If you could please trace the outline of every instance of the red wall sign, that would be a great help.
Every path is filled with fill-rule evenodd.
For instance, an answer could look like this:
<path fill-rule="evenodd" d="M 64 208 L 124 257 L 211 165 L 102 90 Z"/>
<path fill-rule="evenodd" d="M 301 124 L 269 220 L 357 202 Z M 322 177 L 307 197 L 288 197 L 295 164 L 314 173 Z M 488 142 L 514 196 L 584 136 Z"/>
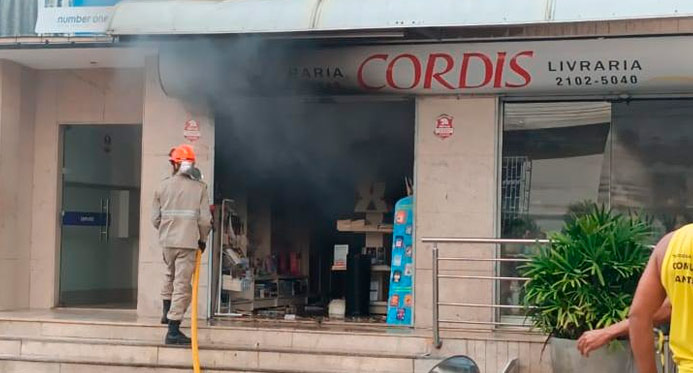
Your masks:
<path fill-rule="evenodd" d="M 201 136 L 199 124 L 194 120 L 189 120 L 185 122 L 184 131 L 184 137 L 188 140 L 192 142 L 198 141 Z"/>
<path fill-rule="evenodd" d="M 442 114 L 436 119 L 435 123 L 434 134 L 440 138 L 445 139 L 453 135 L 454 131 L 453 122 L 453 117 L 446 114 Z"/>
<path fill-rule="evenodd" d="M 367 90 L 379 90 L 385 88 L 399 90 L 431 89 L 434 84 L 447 90 L 468 89 L 491 87 L 495 89 L 508 88 L 520 88 L 528 86 L 532 80 L 531 74 L 522 64 L 524 59 L 530 61 L 534 56 L 534 50 L 523 50 L 509 55 L 507 51 L 499 51 L 495 54 L 476 52 L 465 53 L 460 56 L 454 54 L 442 52 L 419 56 L 409 53 L 404 53 L 396 55 L 384 54 L 374 54 L 364 59 L 358 67 L 357 78 L 360 87 Z M 373 70 L 374 74 L 385 75 L 385 80 L 384 84 L 369 83 L 365 75 L 366 69 Z M 453 72 L 455 66 L 460 66 L 459 71 Z"/>
<path fill-rule="evenodd" d="M 663 90 L 667 92 L 690 90 L 693 73 L 690 67 L 693 62 L 693 50 L 684 46 L 691 41 L 683 37 L 651 38 L 562 40 L 489 43 L 457 43 L 407 44 L 329 48 L 303 55 L 290 63 L 288 78 L 334 88 L 353 89 L 367 92 L 417 94 L 463 94 L 513 92 L 604 92 L 615 93 L 652 90 Z M 664 64 L 661 57 L 671 50 L 684 51 Z"/>

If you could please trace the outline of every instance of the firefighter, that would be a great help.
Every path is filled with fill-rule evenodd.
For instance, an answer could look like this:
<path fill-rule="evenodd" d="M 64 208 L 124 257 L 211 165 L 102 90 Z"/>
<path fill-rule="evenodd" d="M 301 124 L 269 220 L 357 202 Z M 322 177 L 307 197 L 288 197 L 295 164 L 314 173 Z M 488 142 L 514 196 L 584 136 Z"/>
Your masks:
<path fill-rule="evenodd" d="M 165 280 L 161 293 L 163 300 L 163 313 L 161 322 L 168 325 L 168 331 L 165 338 L 165 344 L 180 345 L 190 344 L 190 339 L 180 331 L 181 321 L 190 303 L 192 290 L 191 279 L 195 268 L 196 250 L 205 250 L 207 237 L 211 228 L 211 214 L 209 208 L 207 186 L 195 176 L 200 174 L 195 167 L 195 154 L 192 146 L 184 144 L 171 150 L 168 157 L 172 167 L 172 176 L 164 179 L 155 192 L 152 210 L 152 223 L 158 231 L 159 241 L 163 251 L 163 259 L 166 265 Z"/>

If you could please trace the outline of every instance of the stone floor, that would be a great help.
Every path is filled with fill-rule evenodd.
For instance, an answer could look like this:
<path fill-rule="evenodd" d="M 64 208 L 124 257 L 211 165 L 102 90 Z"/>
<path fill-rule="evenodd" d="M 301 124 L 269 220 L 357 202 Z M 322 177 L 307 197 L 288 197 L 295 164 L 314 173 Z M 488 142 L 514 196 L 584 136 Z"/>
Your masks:
<path fill-rule="evenodd" d="M 427 371 L 439 359 L 430 355 L 430 342 L 425 332 L 418 332 L 409 328 L 389 328 L 385 326 L 357 325 L 341 322 L 320 323 L 303 321 L 243 320 L 225 319 L 199 323 L 200 355 L 208 370 L 261 372 L 348 372 L 415 373 Z M 189 349 L 166 346 L 162 343 L 166 329 L 157 318 L 141 318 L 131 310 L 80 309 L 71 308 L 50 310 L 21 310 L 0 312 L 0 371 L 16 372 L 38 363 L 47 372 L 82 372 L 80 367 L 86 364 L 92 372 L 114 366 L 117 372 L 137 367 L 153 372 L 179 371 L 191 365 Z"/>
<path fill-rule="evenodd" d="M 199 324 L 200 328 L 234 328 L 238 327 L 246 328 L 317 331 L 339 333 L 396 334 L 404 336 L 429 337 L 431 331 L 417 330 L 405 327 L 392 327 L 384 324 L 362 323 L 354 323 L 345 321 L 289 320 L 275 320 L 251 318 L 219 318 L 211 320 L 200 320 Z M 24 310 L 0 311 L 0 320 L 35 321 L 69 322 L 106 323 L 145 325 L 159 325 L 159 318 L 139 317 L 135 310 L 97 309 L 82 308 L 59 308 L 48 310 Z M 183 325 L 188 325 L 190 320 L 186 320 Z"/>
<path fill-rule="evenodd" d="M 114 322 L 144 324 L 151 324 L 158 320 L 151 318 L 139 318 L 134 310 L 95 309 L 77 308 L 71 308 L 69 309 L 37 310 L 24 310 L 0 311 L 0 319 L 9 319 L 27 321 L 69 321 Z"/>
<path fill-rule="evenodd" d="M 397 372 L 425 372 L 440 359 L 454 355 L 468 355 L 484 368 L 483 372 L 499 372 L 512 358 L 519 358 L 520 373 L 550 373 L 549 361 L 539 357 L 548 356 L 548 350 L 542 355 L 545 336 L 518 331 L 499 331 L 485 330 L 443 331 L 444 343 L 440 350 L 432 346 L 431 330 L 389 327 L 385 325 L 361 324 L 333 320 L 327 322 L 248 319 L 221 319 L 210 322 L 200 320 L 200 347 L 210 368 L 215 369 L 250 371 L 281 368 L 291 365 L 293 371 L 311 371 L 317 361 L 330 366 L 330 372 L 345 371 L 392 372 L 391 368 L 397 366 L 403 368 Z M 157 368 L 172 366 L 178 368 L 188 365 L 189 353 L 162 345 L 165 327 L 159 323 L 159 319 L 138 317 L 134 310 L 68 308 L 49 310 L 21 310 L 0 312 L 0 360 L 29 364 L 38 360 L 47 360 L 57 364 L 87 363 L 92 364 L 94 359 L 102 361 L 101 352 L 121 351 L 110 358 L 109 364 L 128 366 L 130 360 Z M 188 332 L 189 321 L 182 326 Z"/>

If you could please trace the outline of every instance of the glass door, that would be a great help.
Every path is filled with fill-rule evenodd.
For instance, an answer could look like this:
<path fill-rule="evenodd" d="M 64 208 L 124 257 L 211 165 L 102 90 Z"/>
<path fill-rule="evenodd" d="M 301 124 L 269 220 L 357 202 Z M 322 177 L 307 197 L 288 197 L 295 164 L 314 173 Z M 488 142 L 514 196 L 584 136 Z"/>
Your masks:
<path fill-rule="evenodd" d="M 63 126 L 63 161 L 60 278 L 59 306 L 88 307 L 136 308 L 139 223 L 140 172 L 141 156 L 141 127 L 120 125 L 98 126 Z"/>

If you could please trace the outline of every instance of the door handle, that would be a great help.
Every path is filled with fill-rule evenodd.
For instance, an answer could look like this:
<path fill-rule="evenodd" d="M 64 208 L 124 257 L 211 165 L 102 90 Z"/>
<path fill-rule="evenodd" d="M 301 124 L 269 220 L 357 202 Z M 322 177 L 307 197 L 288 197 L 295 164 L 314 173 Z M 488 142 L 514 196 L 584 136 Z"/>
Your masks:
<path fill-rule="evenodd" d="M 103 199 L 103 197 L 100 201 L 100 223 L 99 228 L 100 242 L 103 242 L 104 240 L 109 241 L 109 228 L 110 220 L 109 216 L 110 204 L 110 199 Z M 105 221 L 101 219 L 105 215 Z"/>
<path fill-rule="evenodd" d="M 105 231 L 106 240 L 108 243 L 110 236 L 110 198 L 108 198 L 104 201 L 106 201 L 105 208 L 105 213 L 106 219 L 105 224 L 106 222 Z"/>
<path fill-rule="evenodd" d="M 104 210 L 104 198 L 100 199 L 100 205 L 99 228 L 99 241 L 102 242 L 103 242 L 104 234 L 103 224 L 101 222 L 101 216 L 103 216 Z"/>

